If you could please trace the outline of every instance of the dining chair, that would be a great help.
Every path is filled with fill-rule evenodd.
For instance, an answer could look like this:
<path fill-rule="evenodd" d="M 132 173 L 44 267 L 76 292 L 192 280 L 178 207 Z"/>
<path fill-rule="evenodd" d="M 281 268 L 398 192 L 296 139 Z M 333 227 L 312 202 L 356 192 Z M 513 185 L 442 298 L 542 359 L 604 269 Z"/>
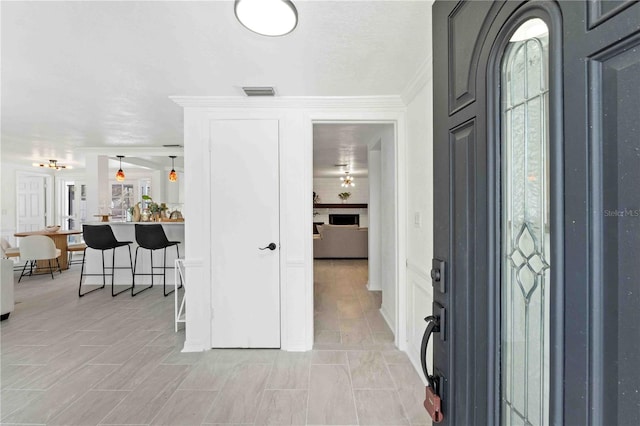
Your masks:
<path fill-rule="evenodd" d="M 55 259 L 59 273 L 62 273 L 60 266 L 59 259 L 61 255 L 61 250 L 56 247 L 54 241 L 49 237 L 41 235 L 30 235 L 22 239 L 19 247 L 20 259 L 25 261 L 25 263 L 18 282 L 20 282 L 23 276 L 29 276 L 33 275 L 33 269 L 37 262 L 47 260 L 52 279 L 54 279 L 54 268 L 51 261 Z M 27 266 L 29 266 L 29 272 L 26 273 Z"/>
<path fill-rule="evenodd" d="M 1 238 L 0 243 L 2 248 L 3 258 L 19 257 L 19 248 L 17 247 L 12 247 L 6 238 Z"/>
<path fill-rule="evenodd" d="M 76 253 L 82 252 L 83 256 L 87 247 L 83 240 L 79 241 L 75 240 L 69 242 L 67 247 L 68 257 L 68 265 L 78 264 L 82 264 L 82 259 L 73 260 L 73 254 Z"/>

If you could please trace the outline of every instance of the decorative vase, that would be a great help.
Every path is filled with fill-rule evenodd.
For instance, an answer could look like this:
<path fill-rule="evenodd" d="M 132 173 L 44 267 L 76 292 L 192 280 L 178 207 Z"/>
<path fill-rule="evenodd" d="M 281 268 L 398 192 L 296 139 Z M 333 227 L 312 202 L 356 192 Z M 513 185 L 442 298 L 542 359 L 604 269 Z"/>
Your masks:
<path fill-rule="evenodd" d="M 148 208 L 144 208 L 141 213 L 141 221 L 144 222 L 148 222 L 150 219 L 150 212 Z"/>
<path fill-rule="evenodd" d="M 133 214 L 132 216 L 133 222 L 139 222 L 141 219 L 141 213 L 139 204 L 136 204 L 133 209 Z"/>

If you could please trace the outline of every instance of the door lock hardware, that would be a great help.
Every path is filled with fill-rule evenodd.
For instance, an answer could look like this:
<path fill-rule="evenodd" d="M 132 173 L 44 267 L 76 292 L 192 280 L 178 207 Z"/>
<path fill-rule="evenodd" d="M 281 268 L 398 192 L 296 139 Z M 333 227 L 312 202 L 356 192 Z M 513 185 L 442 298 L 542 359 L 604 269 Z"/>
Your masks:
<path fill-rule="evenodd" d="M 443 295 L 446 291 L 446 262 L 440 259 L 434 258 L 432 261 L 432 268 L 430 273 L 433 287 L 440 291 Z"/>
<path fill-rule="evenodd" d="M 276 249 L 276 244 L 272 242 L 268 246 L 261 248 L 258 249 L 260 250 L 264 250 L 268 249 L 272 251 Z"/>
<path fill-rule="evenodd" d="M 427 355 L 427 349 L 431 334 L 436 333 L 444 334 L 442 331 L 441 317 L 444 313 L 444 308 L 434 302 L 434 315 L 427 316 L 424 320 L 428 323 L 422 339 L 421 350 L 420 356 L 423 372 L 428 384 L 425 388 L 425 395 L 424 406 L 432 419 L 433 423 L 438 423 L 442 421 L 444 417 L 442 410 L 442 401 L 440 393 L 440 379 L 438 376 L 429 374 L 426 357 Z"/>

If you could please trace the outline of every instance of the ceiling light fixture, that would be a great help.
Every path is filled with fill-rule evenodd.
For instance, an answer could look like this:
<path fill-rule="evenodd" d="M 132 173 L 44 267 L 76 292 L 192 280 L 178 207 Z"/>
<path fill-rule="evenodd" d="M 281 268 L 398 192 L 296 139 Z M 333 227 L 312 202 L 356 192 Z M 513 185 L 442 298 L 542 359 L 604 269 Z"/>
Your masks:
<path fill-rule="evenodd" d="M 115 176 L 116 180 L 120 182 L 125 180 L 125 175 L 122 169 L 121 162 L 122 164 L 122 158 L 124 158 L 124 156 L 120 155 L 115 156 L 120 159 L 120 167 Z"/>
<path fill-rule="evenodd" d="M 344 187 L 353 187 L 355 186 L 354 179 L 353 177 L 349 175 L 349 172 L 345 172 L 346 176 L 342 177 L 340 177 L 340 179 L 342 182 L 341 186 Z"/>
<path fill-rule="evenodd" d="M 168 177 L 170 182 L 175 182 L 178 180 L 178 176 L 175 170 L 174 165 L 174 158 L 175 160 L 176 156 L 169 156 L 170 159 L 171 157 L 172 163 L 172 168 L 170 172 Z"/>
<path fill-rule="evenodd" d="M 48 168 L 57 170 L 64 169 L 70 169 L 73 167 L 69 166 L 61 165 L 56 162 L 58 161 L 54 159 L 50 159 L 48 163 L 33 163 L 33 166 L 38 167 L 48 167 Z"/>
<path fill-rule="evenodd" d="M 297 9 L 290 0 L 235 0 L 234 9 L 236 17 L 241 24 L 251 31 L 261 35 L 270 36 L 282 36 L 288 34 L 296 28 L 298 20 Z"/>

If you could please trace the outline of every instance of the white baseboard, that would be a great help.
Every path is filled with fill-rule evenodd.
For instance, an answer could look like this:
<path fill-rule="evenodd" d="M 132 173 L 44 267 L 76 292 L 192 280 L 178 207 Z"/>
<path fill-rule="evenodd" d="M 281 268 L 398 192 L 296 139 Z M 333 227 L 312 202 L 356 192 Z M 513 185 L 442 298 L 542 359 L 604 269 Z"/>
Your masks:
<path fill-rule="evenodd" d="M 185 344 L 181 352 L 185 353 L 194 352 L 201 352 L 210 350 L 212 348 L 208 348 L 201 346 L 203 345 L 193 345 L 185 343 Z"/>
<path fill-rule="evenodd" d="M 307 352 L 313 349 L 306 346 L 298 345 L 295 346 L 293 346 L 285 348 L 281 348 L 281 350 L 289 352 Z"/>
<path fill-rule="evenodd" d="M 379 311 L 387 324 L 389 327 L 394 333 L 394 335 L 396 334 L 395 331 L 396 329 L 394 324 L 390 321 L 388 312 L 386 310 L 384 305 L 383 304 L 379 310 Z"/>

